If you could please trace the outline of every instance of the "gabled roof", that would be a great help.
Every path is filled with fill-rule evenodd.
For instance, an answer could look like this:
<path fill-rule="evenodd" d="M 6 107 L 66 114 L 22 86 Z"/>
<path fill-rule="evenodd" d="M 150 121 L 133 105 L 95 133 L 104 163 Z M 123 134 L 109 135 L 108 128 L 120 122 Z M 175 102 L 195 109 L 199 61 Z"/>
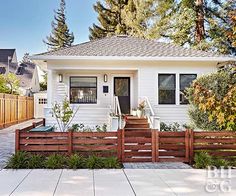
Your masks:
<path fill-rule="evenodd" d="M 47 59 L 47 57 L 81 57 L 165 57 L 172 58 L 179 57 L 226 57 L 216 53 L 210 52 L 206 52 L 198 50 L 190 49 L 168 43 L 159 42 L 155 40 L 151 40 L 133 37 L 127 36 L 115 36 L 111 37 L 108 37 L 92 41 L 87 42 L 69 47 L 43 53 L 36 55 L 32 58 L 37 59 L 37 57 L 41 57 L 43 59 Z"/>
<path fill-rule="evenodd" d="M 8 62 L 8 57 L 11 57 L 12 60 L 15 52 L 15 49 L 0 49 L 0 62 Z"/>

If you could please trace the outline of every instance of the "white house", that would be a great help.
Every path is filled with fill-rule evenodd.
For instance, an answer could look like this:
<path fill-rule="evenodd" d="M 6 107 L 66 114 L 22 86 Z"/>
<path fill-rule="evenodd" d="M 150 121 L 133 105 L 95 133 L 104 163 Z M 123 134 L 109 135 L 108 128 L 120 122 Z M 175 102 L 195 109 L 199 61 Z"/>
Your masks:
<path fill-rule="evenodd" d="M 106 123 L 109 124 L 109 113 L 117 108 L 118 99 L 122 114 L 130 114 L 131 110 L 138 107 L 140 100 L 145 100 L 152 116 L 160 117 L 161 121 L 168 123 L 176 122 L 185 123 L 189 121 L 187 112 L 188 108 L 187 102 L 184 98 L 183 93 L 184 89 L 198 76 L 216 71 L 219 62 L 234 60 L 230 57 L 222 56 L 213 53 L 184 48 L 170 44 L 158 42 L 154 40 L 149 40 L 125 36 L 114 36 L 84 43 L 61 49 L 36 55 L 31 58 L 47 62 L 48 76 L 48 83 L 46 117 L 46 123 L 51 124 L 56 123 L 49 111 L 52 105 L 56 101 L 61 101 L 66 95 L 70 100 L 70 104 L 81 107 L 74 121 L 75 122 L 90 125 L 94 125 Z"/>

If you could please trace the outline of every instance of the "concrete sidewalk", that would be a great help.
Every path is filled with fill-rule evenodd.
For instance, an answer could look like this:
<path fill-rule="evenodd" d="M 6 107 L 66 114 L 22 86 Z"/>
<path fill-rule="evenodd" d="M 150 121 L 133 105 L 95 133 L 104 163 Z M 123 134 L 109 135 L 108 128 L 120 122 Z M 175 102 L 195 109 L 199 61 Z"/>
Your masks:
<path fill-rule="evenodd" d="M 9 127 L 2 129 L 0 129 L 0 169 L 4 167 L 7 160 L 9 156 L 14 153 L 15 149 L 15 130 L 19 128 L 19 129 L 22 128 L 32 125 L 33 122 L 37 122 L 43 119 L 32 119 Z"/>
<path fill-rule="evenodd" d="M 195 195 L 227 195 L 231 196 L 236 195 L 236 170 L 232 170 L 231 178 L 217 178 L 215 183 L 220 183 L 226 180 L 231 180 L 231 191 L 227 193 L 220 192 L 217 185 L 217 191 L 212 193 L 208 193 L 205 188 L 207 183 L 212 182 L 207 177 L 207 170 L 186 169 L 141 169 L 97 170 L 34 170 L 6 170 L 4 169 L 0 171 L 0 195 L 3 196 L 7 195 L 26 196 L 45 196 L 49 195 L 68 196 L 72 195 L 77 196 L 131 196 L 135 195 L 142 196 L 155 196 L 188 195 L 194 196 Z"/>

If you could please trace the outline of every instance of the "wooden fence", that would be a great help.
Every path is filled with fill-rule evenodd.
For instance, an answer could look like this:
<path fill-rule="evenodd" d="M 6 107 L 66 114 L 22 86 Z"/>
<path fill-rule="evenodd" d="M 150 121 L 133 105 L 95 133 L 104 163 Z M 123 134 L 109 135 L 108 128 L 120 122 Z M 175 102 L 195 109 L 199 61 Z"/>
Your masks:
<path fill-rule="evenodd" d="M 9 94 L 1 94 L 0 92 L 0 128 L 2 128 L 28 120 L 33 118 L 34 116 L 34 102 L 33 97 L 29 97 L 13 95 Z"/>
<path fill-rule="evenodd" d="M 100 156 L 117 156 L 121 162 L 180 162 L 193 163 L 194 153 L 200 150 L 205 150 L 215 156 L 223 157 L 228 159 L 232 159 L 236 158 L 236 133 L 232 132 L 193 132 L 192 130 L 188 130 L 180 132 L 160 132 L 156 130 L 148 131 L 129 131 L 119 130 L 115 132 L 49 132 L 45 133 L 29 132 L 28 131 L 37 125 L 33 125 L 21 130 L 16 130 L 16 151 L 20 150 L 35 153 L 42 153 L 46 154 L 55 153 L 61 153 L 68 154 L 77 153 L 86 156 L 93 154 Z"/>

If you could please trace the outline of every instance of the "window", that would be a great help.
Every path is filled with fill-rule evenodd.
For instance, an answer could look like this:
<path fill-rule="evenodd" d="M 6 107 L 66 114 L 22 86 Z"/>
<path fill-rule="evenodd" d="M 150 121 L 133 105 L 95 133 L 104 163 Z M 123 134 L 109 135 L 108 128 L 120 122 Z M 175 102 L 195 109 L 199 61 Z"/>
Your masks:
<path fill-rule="evenodd" d="M 43 98 L 39 98 L 38 100 L 38 104 L 47 104 L 47 99 Z"/>
<path fill-rule="evenodd" d="M 175 95 L 176 83 L 175 74 L 159 74 L 158 78 L 159 90 L 159 104 L 175 104 Z"/>
<path fill-rule="evenodd" d="M 88 104 L 92 104 L 97 103 L 97 77 L 84 77 L 80 76 L 82 77 L 71 77 L 70 80 L 70 102 L 73 103 Z"/>
<path fill-rule="evenodd" d="M 197 74 L 180 74 L 180 104 L 187 104 L 189 103 L 185 96 L 186 92 L 185 94 L 185 89 L 189 87 L 191 85 L 192 81 L 196 79 L 197 78 Z"/>

